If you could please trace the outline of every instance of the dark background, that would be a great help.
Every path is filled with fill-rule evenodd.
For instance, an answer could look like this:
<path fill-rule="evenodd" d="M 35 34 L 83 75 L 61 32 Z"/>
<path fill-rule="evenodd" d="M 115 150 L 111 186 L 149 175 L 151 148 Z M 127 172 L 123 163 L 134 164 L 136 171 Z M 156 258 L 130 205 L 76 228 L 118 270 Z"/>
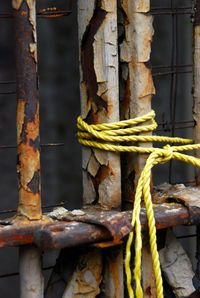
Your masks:
<path fill-rule="evenodd" d="M 78 45 L 76 13 L 76 1 L 73 1 L 73 13 L 67 17 L 47 19 L 38 18 L 37 26 L 38 36 L 38 57 L 40 112 L 40 121 L 41 143 L 64 143 L 64 147 L 50 148 L 45 148 L 41 150 L 42 195 L 42 202 L 43 206 L 64 202 L 64 206 L 68 209 L 81 207 L 82 188 L 81 175 L 81 148 L 76 139 L 76 119 L 80 112 L 78 49 Z M 173 49 L 174 45 L 172 41 L 172 25 L 173 19 L 172 15 L 164 16 L 154 16 L 155 35 L 153 39 L 151 61 L 154 73 L 163 70 L 153 67 L 161 65 L 169 66 L 172 62 L 172 48 L 176 53 L 176 64 L 192 64 L 192 25 L 189 15 L 178 16 L 177 23 L 178 36 L 176 41 L 178 46 Z M 0 210 L 16 208 L 18 199 L 17 190 L 16 159 L 16 149 L 0 150 Z M 15 83 L 0 84 L 0 145 L 16 145 L 16 104 Z M 0 81 L 15 81 L 15 65 L 13 23 L 11 18 L 0 18 Z M 192 73 L 185 73 L 177 75 L 176 90 L 173 94 L 172 99 L 177 98 L 176 109 L 176 120 L 192 120 Z M 158 123 L 164 120 L 170 122 L 170 97 L 172 80 L 176 79 L 171 75 L 153 77 L 157 93 L 152 100 L 152 106 L 156 111 Z M 18 250 L 14 248 L 2 248 L 0 252 L 0 276 L 9 273 L 18 271 Z M 17 275 L 12 277 L 0 278 L 0 297 L 10 298 L 19 296 L 19 281 Z M 195 177 L 193 168 L 177 163 L 173 163 L 171 170 L 171 183 L 186 181 Z M 68 10 L 68 0 L 43 0 L 37 2 L 37 10 L 55 6 L 61 10 Z M 151 0 L 152 7 L 169 7 L 173 1 L 173 6 L 190 6 L 192 1 L 186 0 Z M 169 181 L 169 165 L 157 166 L 154 172 L 154 184 Z M 44 254 L 44 267 L 53 265 L 57 252 Z M 11 1 L 1 0 L 0 5 L 0 13 L 11 13 Z M 190 254 L 194 264 L 194 241 L 184 240 L 186 249 Z M 192 137 L 192 128 L 176 129 L 176 135 Z M 178 234 L 191 233 L 185 229 L 177 230 Z M 0 218 L 13 215 L 12 213 L 6 214 L 0 214 Z M 171 130 L 157 133 L 171 135 Z M 47 277 L 51 270 L 47 270 L 45 276 Z M 10 91 L 14 94 L 1 94 Z"/>

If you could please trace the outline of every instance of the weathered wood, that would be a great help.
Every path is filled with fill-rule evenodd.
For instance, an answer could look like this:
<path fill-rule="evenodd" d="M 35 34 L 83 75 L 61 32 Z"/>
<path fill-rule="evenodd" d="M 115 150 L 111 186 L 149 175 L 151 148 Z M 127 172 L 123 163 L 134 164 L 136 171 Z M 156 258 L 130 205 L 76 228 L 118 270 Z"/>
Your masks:
<path fill-rule="evenodd" d="M 117 5 L 116 0 L 78 0 L 78 18 L 79 38 L 80 60 L 80 81 L 81 103 L 81 111 L 82 117 L 87 123 L 92 124 L 119 121 L 118 62 L 117 27 Z M 82 169 L 83 167 L 83 205 L 98 205 L 102 208 L 111 209 L 121 209 L 121 183 L 120 160 L 119 154 L 87 148 L 83 148 Z M 83 297 L 94 297 L 98 294 L 106 291 L 109 297 L 123 297 L 123 279 L 122 254 L 118 255 L 107 263 L 105 263 L 102 257 L 102 249 L 89 251 L 88 255 L 82 255 L 84 262 L 84 270 L 82 270 L 82 261 L 80 260 L 73 274 L 72 280 L 67 283 L 65 291 L 64 297 Z M 110 268 L 116 268 L 115 276 L 111 275 L 108 282 L 105 272 L 109 272 Z M 117 292 L 115 288 L 116 282 L 120 281 L 120 291 Z M 97 274 L 93 271 L 98 271 L 98 281 L 93 277 Z M 85 282 L 85 272 L 87 272 L 88 279 Z M 111 286 L 114 285 L 114 291 Z M 95 263 L 99 260 L 98 264 Z M 100 285 L 103 284 L 104 288 Z"/>
<path fill-rule="evenodd" d="M 75 271 L 74 271 L 70 281 L 67 286 L 62 297 L 65 298 L 71 298 L 75 297 L 80 298 L 84 297 L 89 298 L 95 298 L 100 292 L 100 286 L 102 279 L 102 272 L 103 268 L 102 255 L 99 249 L 94 249 L 91 251 L 89 250 L 81 255 L 79 259 L 78 264 Z"/>
<path fill-rule="evenodd" d="M 78 5 L 79 38 L 80 46 L 80 67 L 81 111 L 83 119 L 90 124 L 119 121 L 119 103 L 118 70 L 117 20 L 117 0 L 86 0 L 79 0 Z M 99 204 L 101 207 L 111 209 L 121 209 L 121 184 L 120 157 L 118 153 L 106 152 L 95 149 L 83 148 L 83 198 L 84 204 Z M 101 272 L 102 276 L 102 282 L 104 286 L 101 291 L 105 292 L 110 297 L 123 297 L 123 274 L 122 257 L 122 253 L 111 260 L 106 261 L 102 259 L 104 271 Z M 106 272 L 110 272 L 115 267 L 115 275 L 110 275 L 109 280 Z M 101 257 L 93 254 L 93 261 L 95 264 L 95 259 Z M 102 250 L 97 252 L 102 255 Z"/>
<path fill-rule="evenodd" d="M 151 98 L 155 91 L 151 73 L 151 68 L 149 62 L 150 57 L 152 36 L 154 31 L 152 25 L 153 19 L 151 15 L 146 14 L 150 9 L 150 0 L 139 0 L 135 1 L 127 0 L 120 0 L 119 3 L 120 7 L 119 14 L 119 35 L 122 36 L 120 46 L 120 99 L 121 103 L 120 108 L 121 116 L 120 114 L 121 120 L 133 118 L 143 115 L 151 111 Z M 122 194 L 124 200 L 133 202 L 137 182 L 146 160 L 146 156 L 133 153 L 123 154 L 122 165 Z M 151 146 L 151 143 L 141 143 L 137 146 Z"/>
<path fill-rule="evenodd" d="M 165 277 L 169 284 L 171 286 L 176 297 L 187 297 L 196 291 L 192 283 L 192 279 L 194 275 L 194 273 L 192 269 L 192 265 L 190 260 L 180 243 L 176 238 L 172 231 L 168 229 L 166 240 L 165 248 L 161 249 L 159 252 L 161 266 L 164 273 Z"/>
<path fill-rule="evenodd" d="M 94 123 L 113 122 L 119 120 L 119 103 L 118 80 L 118 56 L 117 33 L 117 13 L 116 0 L 104 0 L 100 1 L 88 0 L 78 0 L 78 7 L 79 38 L 80 48 L 80 72 L 81 76 L 80 80 L 81 100 L 81 111 L 83 119 L 90 124 Z M 83 147 L 83 196 L 84 204 L 99 204 L 108 208 L 120 208 L 121 204 L 121 185 L 120 162 L 119 154 L 115 153 L 101 151 L 96 149 L 91 149 Z"/>
<path fill-rule="evenodd" d="M 41 298 L 43 297 L 43 293 L 44 283 L 42 271 L 41 254 L 40 250 L 37 248 L 33 246 L 29 246 L 27 247 L 21 247 L 19 250 L 19 262 L 20 284 L 20 298 Z"/>
<path fill-rule="evenodd" d="M 148 13 L 150 9 L 150 0 L 138 0 L 134 1 L 130 0 L 119 0 L 119 35 L 121 36 L 120 51 L 120 99 L 121 103 L 120 108 L 120 116 L 121 120 L 133 118 L 143 115 L 151 111 L 151 98 L 155 91 L 151 74 L 150 59 L 152 37 L 154 32 L 152 24 L 154 19 Z M 131 205 L 126 203 L 134 201 L 135 192 L 138 180 L 146 161 L 147 156 L 134 153 L 122 154 L 122 197 L 124 208 L 130 208 Z M 155 287 L 153 268 L 151 264 L 152 261 L 150 252 L 145 245 L 143 248 L 143 273 L 142 277 L 144 293 L 144 297 L 154 297 Z M 137 146 L 150 147 L 151 143 L 141 143 Z M 153 289 L 150 291 L 147 289 Z"/>

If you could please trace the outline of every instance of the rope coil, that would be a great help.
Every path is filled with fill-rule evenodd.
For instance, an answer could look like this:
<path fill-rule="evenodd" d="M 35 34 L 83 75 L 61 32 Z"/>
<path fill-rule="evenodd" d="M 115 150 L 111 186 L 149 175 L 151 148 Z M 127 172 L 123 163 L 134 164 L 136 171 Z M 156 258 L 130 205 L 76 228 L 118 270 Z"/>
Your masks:
<path fill-rule="evenodd" d="M 139 178 L 136 190 L 131 223 L 134 230 L 129 235 L 126 247 L 125 269 L 127 280 L 127 286 L 130 298 L 134 298 L 134 292 L 132 286 L 132 276 L 130 267 L 131 251 L 131 247 L 133 240 L 133 236 L 135 233 L 135 264 L 134 268 L 135 290 L 135 294 L 137 298 L 143 297 L 143 292 L 141 284 L 141 269 L 142 247 L 142 238 L 140 218 L 141 200 L 144 199 L 147 215 L 149 230 L 149 239 L 156 284 L 157 296 L 159 298 L 163 298 L 163 288 L 158 249 L 157 251 L 156 231 L 156 227 L 150 188 L 151 172 L 154 165 L 167 163 L 171 158 L 193 164 L 195 166 L 200 167 L 200 159 L 178 152 L 189 150 L 200 149 L 200 144 L 194 144 L 194 140 L 176 137 L 132 135 L 134 134 L 153 131 L 157 127 L 157 123 L 155 121 L 155 112 L 152 110 L 151 112 L 141 117 L 118 122 L 93 125 L 89 125 L 79 116 L 77 120 L 78 134 L 78 141 L 83 145 L 108 151 L 121 152 L 132 152 L 149 154 L 149 156 Z M 171 146 L 168 144 L 162 148 L 151 147 L 147 148 L 135 146 L 130 146 L 118 144 L 124 142 L 167 142 L 185 144 L 180 146 Z M 152 124 L 138 126 L 138 124 L 142 124 L 151 119 Z"/>

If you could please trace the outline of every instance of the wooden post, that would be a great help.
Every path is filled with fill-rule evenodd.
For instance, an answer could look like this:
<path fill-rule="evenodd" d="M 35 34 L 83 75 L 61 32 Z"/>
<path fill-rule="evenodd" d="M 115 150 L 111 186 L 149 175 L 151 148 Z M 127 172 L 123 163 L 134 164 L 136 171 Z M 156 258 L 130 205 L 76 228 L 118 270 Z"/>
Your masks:
<path fill-rule="evenodd" d="M 119 121 L 118 61 L 117 28 L 117 9 L 116 0 L 78 0 L 78 7 L 79 38 L 80 50 L 80 72 L 81 76 L 80 80 L 81 100 L 81 111 L 83 119 L 89 124 Z M 83 147 L 83 161 L 82 165 L 83 171 L 83 195 L 84 205 L 91 204 L 99 205 L 103 207 L 119 209 L 121 206 L 121 185 L 120 158 L 118 153 L 106 152 L 100 150 Z"/>
<path fill-rule="evenodd" d="M 39 250 L 33 246 L 26 246 L 28 247 L 24 247 L 20 248 L 19 259 L 20 282 L 20 298 L 42 298 L 43 296 L 43 289 L 44 285 L 42 271 L 41 254 Z"/>
<path fill-rule="evenodd" d="M 147 14 L 150 10 L 150 0 L 138 0 L 134 1 L 130 0 L 119 0 L 119 29 L 120 51 L 120 100 L 121 104 L 120 108 L 121 114 L 121 120 L 133 118 L 143 115 L 151 111 L 151 98 L 155 91 L 151 74 L 150 59 L 152 37 L 154 32 L 152 24 L 153 23 L 153 19 L 151 15 Z M 145 164 L 147 156 L 134 153 L 130 153 L 126 154 L 123 154 L 122 163 L 122 196 L 124 208 L 128 209 L 132 208 L 137 184 L 140 174 Z M 151 256 L 147 241 L 144 239 L 143 254 L 143 273 L 142 277 L 144 293 L 144 297 L 155 297 L 155 286 L 154 275 Z M 150 147 L 151 143 L 141 143 L 138 146 Z"/>
<path fill-rule="evenodd" d="M 80 80 L 81 102 L 81 110 L 82 118 L 89 124 L 93 124 L 119 121 L 119 98 L 118 75 L 117 15 L 117 0 L 78 0 L 78 7 L 79 46 L 80 50 Z M 118 153 L 108 152 L 90 148 L 83 147 L 83 156 L 82 160 L 83 176 L 83 204 L 101 208 L 112 209 L 121 209 L 121 184 L 120 157 Z M 123 297 L 123 260 L 121 248 L 114 248 L 111 253 L 105 254 L 100 250 L 91 251 L 89 261 L 84 263 L 91 278 L 87 280 L 88 290 L 83 297 L 96 297 L 97 294 L 103 294 L 107 297 Z M 84 280 L 83 271 L 76 269 L 76 275 L 78 275 L 80 280 Z M 85 291 L 84 286 L 79 287 L 79 298 Z M 63 297 L 73 297 L 75 292 L 70 292 L 71 294 Z M 93 284 L 93 290 L 91 291 L 91 281 L 96 281 Z M 96 260 L 102 261 L 96 265 Z M 100 277 L 96 277 L 97 270 Z M 68 284 L 66 290 L 71 288 Z"/>
<path fill-rule="evenodd" d="M 37 51 L 36 28 L 36 13 L 35 0 L 13 0 L 12 5 L 14 12 L 14 17 L 16 49 L 16 71 L 17 93 L 17 142 L 18 150 L 17 167 L 18 181 L 19 201 L 16 220 L 28 221 L 41 219 L 42 215 L 40 198 L 41 194 L 40 169 L 40 149 L 39 126 L 39 112 L 38 89 L 37 64 Z M 27 247 L 25 248 L 20 248 L 19 258 L 20 270 L 20 298 L 35 298 L 43 297 L 43 283 L 40 251 L 34 247 Z"/>

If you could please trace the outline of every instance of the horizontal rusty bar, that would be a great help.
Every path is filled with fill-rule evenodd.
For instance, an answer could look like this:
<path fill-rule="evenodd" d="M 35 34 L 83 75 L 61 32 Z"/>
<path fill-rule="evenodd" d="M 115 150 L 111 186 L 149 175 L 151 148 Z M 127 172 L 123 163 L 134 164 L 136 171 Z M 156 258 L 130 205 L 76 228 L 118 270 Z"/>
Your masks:
<path fill-rule="evenodd" d="M 16 81 L 12 80 L 14 81 L 9 80 L 11 81 L 0 81 L 0 84 L 16 84 Z"/>
<path fill-rule="evenodd" d="M 174 68 L 172 69 L 177 68 L 184 68 L 193 67 L 193 65 L 191 64 L 175 64 L 171 65 L 154 65 L 153 64 L 152 69 L 165 69 L 170 68 L 168 69 Z"/>
<path fill-rule="evenodd" d="M 0 95 L 7 95 L 16 94 L 16 91 L 7 91 L 3 92 L 0 92 Z"/>
<path fill-rule="evenodd" d="M 0 230 L 0 247 L 11 246 L 17 246 L 34 243 L 44 250 L 51 249 L 58 249 L 62 248 L 88 244 L 94 244 L 102 247 L 119 244 L 122 240 L 131 230 L 131 223 L 132 211 L 116 212 L 118 211 L 102 211 L 94 209 L 83 209 L 83 210 L 69 212 L 67 211 L 50 219 L 47 216 L 40 221 L 25 222 L 18 219 L 10 222 L 8 220 L 1 221 Z M 182 185 L 171 185 L 165 184 L 157 188 L 153 195 L 155 220 L 157 229 L 162 229 L 174 226 L 200 224 L 200 189 L 193 187 L 186 187 Z M 141 221 L 143 230 L 148 229 L 148 224 L 146 214 L 146 210 L 143 206 L 141 209 Z"/>
<path fill-rule="evenodd" d="M 188 6 L 184 7 L 155 7 L 150 10 L 150 13 L 153 15 L 175 15 L 188 14 L 192 14 L 193 12 L 193 8 L 191 7 L 187 7 Z"/>
<path fill-rule="evenodd" d="M 111 211 L 102 211 L 92 214 L 87 214 L 86 218 L 81 216 L 79 218 L 75 217 L 73 222 L 66 223 L 62 225 L 48 227 L 37 231 L 34 235 L 34 240 L 37 246 L 44 250 L 53 249 L 57 249 L 86 244 L 95 244 L 96 246 L 105 247 L 119 244 L 122 238 L 114 239 L 115 233 L 119 234 L 124 232 L 124 237 L 131 231 L 131 227 L 130 227 L 132 215 L 132 211 L 117 212 Z M 159 204 L 154 206 L 154 210 L 156 221 L 156 225 L 157 229 L 161 229 L 178 225 L 186 224 L 190 224 L 190 221 L 187 208 L 186 208 L 179 204 Z M 147 230 L 148 226 L 145 208 L 141 208 L 141 221 L 143 230 Z M 109 225 L 101 226 L 102 223 L 98 223 L 98 221 L 102 222 L 102 218 L 106 221 L 108 220 Z M 68 214 L 61 216 L 62 221 L 69 220 Z M 123 221 L 127 221 L 129 226 L 127 229 L 127 224 L 122 224 Z"/>
<path fill-rule="evenodd" d="M 172 74 L 180 74 L 191 73 L 194 71 L 192 70 L 184 70 L 186 71 L 182 70 L 174 70 L 172 71 L 161 72 L 153 73 L 152 74 L 153 77 L 158 76 L 162 76 Z"/>
<path fill-rule="evenodd" d="M 64 143 L 49 143 L 45 144 L 40 144 L 40 147 L 44 148 L 45 147 L 57 147 L 64 146 Z M 0 145 L 0 149 L 12 149 L 17 148 L 17 145 Z"/>
<path fill-rule="evenodd" d="M 35 15 L 39 18 L 54 18 L 66 16 L 70 15 L 73 12 L 68 10 L 64 11 L 58 11 L 60 10 L 53 11 L 43 10 L 45 11 L 40 11 Z M 11 13 L 0 13 L 0 18 L 9 18 L 7 19 L 13 18 L 13 14 Z"/>
<path fill-rule="evenodd" d="M 55 10 L 41 10 L 43 11 L 39 11 L 37 14 L 38 17 L 41 18 L 55 18 L 65 16 L 67 16 L 73 12 L 70 10 L 61 11 Z"/>
<path fill-rule="evenodd" d="M 34 222 L 23 224 L 25 223 L 14 223 L 10 225 L 0 225 L 0 247 L 11 246 L 18 246 L 26 244 L 30 244 L 34 242 L 34 233 L 35 235 L 35 240 L 36 244 L 44 249 L 57 249 L 63 247 L 69 247 L 84 244 L 94 243 L 111 239 L 111 235 L 104 227 L 82 222 L 73 221 L 71 222 L 65 222 L 64 220 L 60 222 L 56 221 L 45 223 L 34 223 Z M 161 229 L 178 225 L 191 224 L 190 217 L 188 209 L 180 204 L 171 203 L 173 204 L 165 204 L 155 205 L 154 208 L 157 229 Z M 147 227 L 147 223 L 146 212 L 144 208 L 142 208 L 141 217 L 142 225 L 145 230 Z M 121 218 L 127 218 L 131 222 L 132 211 L 120 212 Z M 200 221 L 200 210 L 199 212 L 199 223 Z M 108 216 L 112 214 L 111 210 Z M 114 214 L 112 219 L 115 219 Z"/>

